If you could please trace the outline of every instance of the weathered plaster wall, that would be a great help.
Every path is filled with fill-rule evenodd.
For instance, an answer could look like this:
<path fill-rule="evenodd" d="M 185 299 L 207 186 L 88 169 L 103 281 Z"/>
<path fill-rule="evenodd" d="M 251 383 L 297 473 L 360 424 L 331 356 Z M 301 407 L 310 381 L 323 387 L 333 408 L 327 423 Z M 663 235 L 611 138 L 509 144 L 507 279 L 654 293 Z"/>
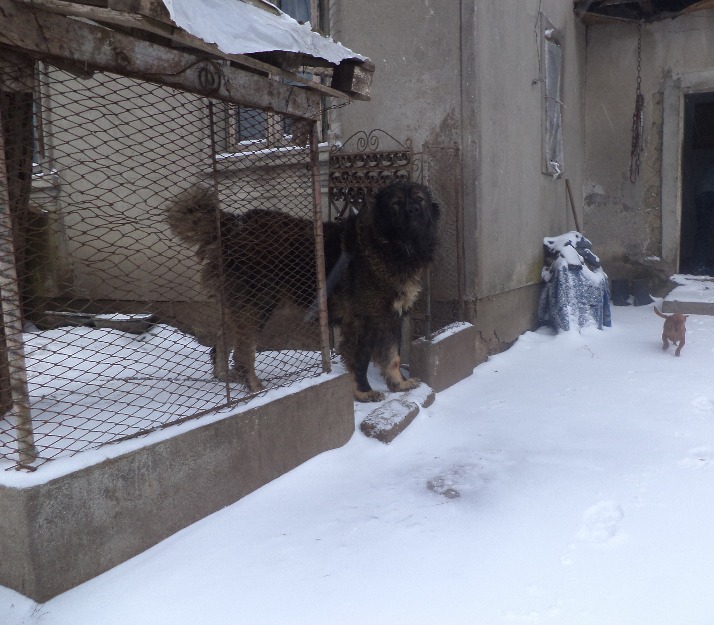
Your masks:
<path fill-rule="evenodd" d="M 672 274 L 677 268 L 680 200 L 678 196 L 681 140 L 681 97 L 685 92 L 698 90 L 695 83 L 685 77 L 714 68 L 714 11 L 701 11 L 690 15 L 642 26 L 641 88 L 645 98 L 643 150 L 639 175 L 635 183 L 629 182 L 631 141 L 637 71 L 637 24 L 601 24 L 588 27 L 586 74 L 586 144 L 587 166 L 583 190 L 586 234 L 592 239 L 610 277 L 642 277 Z M 669 175 L 675 189 L 662 188 L 663 171 L 666 179 Z"/>
<path fill-rule="evenodd" d="M 582 100 L 583 32 L 568 3 L 528 1 L 516 3 L 479 3 L 476 13 L 475 56 L 476 60 L 478 127 L 481 167 L 477 207 L 478 246 L 477 253 L 479 297 L 491 296 L 539 282 L 542 265 L 542 238 L 575 228 L 566 200 L 565 177 L 577 184 L 582 166 Z M 564 176 L 556 181 L 541 172 L 541 124 L 542 120 L 541 57 L 538 32 L 538 13 L 539 9 L 563 35 L 564 69 Z"/>
<path fill-rule="evenodd" d="M 454 171 L 454 183 L 460 183 L 464 210 L 465 292 L 472 305 L 471 319 L 479 326 L 479 318 L 507 320 L 497 340 L 510 341 L 532 326 L 542 263 L 542 238 L 575 228 L 566 200 L 565 177 L 577 190 L 582 184 L 583 107 L 584 27 L 575 20 L 571 3 L 554 0 L 524 0 L 496 3 L 489 0 L 394 0 L 383 4 L 378 17 L 361 2 L 337 2 L 334 15 L 334 38 L 372 58 L 376 66 L 372 102 L 354 103 L 339 113 L 344 138 L 356 130 L 380 127 L 397 136 L 411 136 L 418 147 L 422 141 L 458 144 L 462 161 L 460 171 Z M 543 107 L 538 20 L 539 10 L 563 33 L 564 63 L 564 127 L 565 175 L 557 181 L 541 173 L 541 130 Z M 494 328 L 482 327 L 482 333 L 494 335 Z"/>
<path fill-rule="evenodd" d="M 446 145 L 460 141 L 460 44 L 459 39 L 460 17 L 459 3 L 452 0 L 392 0 L 380 4 L 378 11 L 370 2 L 337 2 L 332 15 L 333 38 L 369 57 L 376 65 L 370 102 L 354 102 L 340 114 L 342 139 L 346 139 L 358 130 L 384 129 L 399 139 L 411 138 L 416 149 L 432 137 Z"/>

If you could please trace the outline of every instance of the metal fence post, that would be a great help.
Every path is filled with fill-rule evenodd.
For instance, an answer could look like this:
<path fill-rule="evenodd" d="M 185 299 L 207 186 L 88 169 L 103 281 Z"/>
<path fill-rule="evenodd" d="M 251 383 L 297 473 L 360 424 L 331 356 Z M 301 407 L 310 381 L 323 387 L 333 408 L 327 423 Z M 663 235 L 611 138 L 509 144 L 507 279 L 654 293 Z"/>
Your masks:
<path fill-rule="evenodd" d="M 325 260 L 324 255 L 324 246 L 322 204 L 320 181 L 320 172 L 317 121 L 311 125 L 310 138 L 310 158 L 313 192 L 313 216 L 315 240 L 318 302 L 319 310 L 320 338 L 323 372 L 331 372 L 329 331 L 328 322 Z"/>

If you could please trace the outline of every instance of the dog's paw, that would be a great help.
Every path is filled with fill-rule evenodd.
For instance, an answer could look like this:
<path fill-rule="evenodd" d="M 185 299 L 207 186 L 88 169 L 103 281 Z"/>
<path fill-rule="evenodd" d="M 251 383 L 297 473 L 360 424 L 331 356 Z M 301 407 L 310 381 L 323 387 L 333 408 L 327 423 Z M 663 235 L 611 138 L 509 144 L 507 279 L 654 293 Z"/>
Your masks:
<path fill-rule="evenodd" d="M 243 373 L 234 369 L 229 369 L 224 371 L 220 371 L 214 370 L 214 376 L 218 381 L 233 383 L 239 383 L 245 386 L 249 392 L 254 393 L 260 392 L 264 390 L 264 385 L 257 376 L 247 376 Z"/>
<path fill-rule="evenodd" d="M 264 390 L 264 386 L 260 379 L 255 376 L 251 376 L 245 383 L 248 388 L 250 392 L 255 393 L 260 392 Z"/>
<path fill-rule="evenodd" d="M 387 385 L 390 391 L 395 392 L 402 392 L 412 390 L 418 387 L 421 383 L 420 379 L 414 378 L 410 378 L 397 381 L 393 380 L 388 380 Z"/>
<path fill-rule="evenodd" d="M 385 397 L 384 393 L 371 389 L 368 391 L 360 391 L 355 389 L 354 394 L 354 398 L 356 401 L 366 403 L 383 401 Z"/>
<path fill-rule="evenodd" d="M 236 371 L 232 369 L 224 370 L 214 370 L 214 378 L 220 381 L 227 382 L 237 382 L 244 383 L 244 378 Z"/>

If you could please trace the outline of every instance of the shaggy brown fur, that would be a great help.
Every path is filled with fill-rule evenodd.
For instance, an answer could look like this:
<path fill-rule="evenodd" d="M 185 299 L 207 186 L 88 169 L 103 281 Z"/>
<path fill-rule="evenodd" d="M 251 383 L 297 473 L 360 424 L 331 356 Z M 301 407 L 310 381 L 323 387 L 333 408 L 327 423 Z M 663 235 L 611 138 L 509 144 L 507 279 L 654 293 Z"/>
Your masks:
<path fill-rule="evenodd" d="M 674 313 L 670 315 L 663 314 L 654 306 L 654 310 L 657 315 L 665 319 L 663 326 L 662 340 L 663 342 L 662 350 L 668 350 L 670 340 L 674 344 L 678 346 L 675 352 L 675 356 L 680 356 L 681 350 L 685 344 L 686 330 L 685 323 L 688 316 L 680 313 Z"/>
<path fill-rule="evenodd" d="M 391 391 L 404 391 L 419 385 L 417 380 L 404 378 L 401 372 L 398 345 L 402 318 L 410 311 L 420 292 L 422 269 L 432 260 L 435 249 L 438 211 L 426 187 L 413 183 L 396 183 L 383 189 L 356 215 L 337 223 L 324 223 L 325 261 L 328 277 L 328 308 L 330 324 L 342 326 L 340 351 L 354 380 L 354 395 L 358 401 L 378 401 L 384 397 L 372 389 L 367 380 L 367 369 L 371 358 L 379 366 Z M 244 382 L 253 393 L 263 387 L 254 370 L 256 344 L 259 333 L 280 303 L 287 299 L 307 310 L 316 300 L 316 277 L 313 226 L 311 221 L 276 211 L 255 209 L 238 216 L 219 210 L 220 241 L 215 231 L 219 199 L 213 190 L 198 186 L 185 192 L 168 207 L 167 218 L 174 233 L 187 244 L 197 246 L 197 256 L 203 264 L 203 282 L 215 293 L 224 297 L 231 317 L 225 334 L 216 338 L 214 374 L 217 378 Z M 229 369 L 229 351 L 233 351 L 234 368 Z"/>

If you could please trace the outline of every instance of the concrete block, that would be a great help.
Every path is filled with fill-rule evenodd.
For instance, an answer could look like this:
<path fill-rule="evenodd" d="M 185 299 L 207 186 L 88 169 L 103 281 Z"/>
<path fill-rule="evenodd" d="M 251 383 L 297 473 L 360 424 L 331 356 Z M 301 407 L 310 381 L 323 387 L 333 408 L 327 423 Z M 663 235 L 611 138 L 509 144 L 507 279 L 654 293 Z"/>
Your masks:
<path fill-rule="evenodd" d="M 341 375 L 256 407 L 41 484 L 20 488 L 0 485 L 0 583 L 41 603 L 131 558 L 183 528 L 232 503 L 320 453 L 344 445 L 354 433 L 354 406 L 350 376 Z"/>
<path fill-rule="evenodd" d="M 418 414 L 420 409 L 418 404 L 404 399 L 391 399 L 370 413 L 360 424 L 360 430 L 367 436 L 388 444 L 409 425 Z"/>
<path fill-rule="evenodd" d="M 409 362 L 410 375 L 419 378 L 430 386 L 434 391 L 438 392 L 447 388 L 471 375 L 476 364 L 476 330 L 474 326 L 465 322 L 459 322 L 448 326 L 435 333 L 430 340 L 422 338 L 412 342 L 410 351 Z"/>

